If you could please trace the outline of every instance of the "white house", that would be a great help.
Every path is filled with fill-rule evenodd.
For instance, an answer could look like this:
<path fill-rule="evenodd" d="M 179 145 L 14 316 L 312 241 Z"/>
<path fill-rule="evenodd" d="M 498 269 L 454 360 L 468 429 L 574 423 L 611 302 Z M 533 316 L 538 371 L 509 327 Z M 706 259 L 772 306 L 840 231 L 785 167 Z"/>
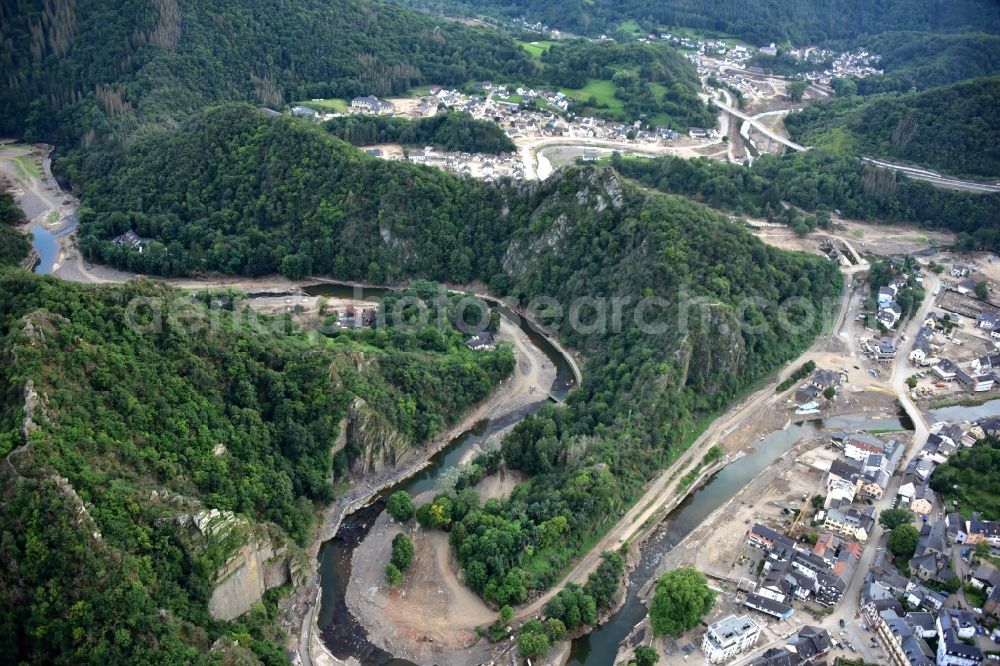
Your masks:
<path fill-rule="evenodd" d="M 708 662 L 712 664 L 721 664 L 732 660 L 739 654 L 753 647 L 758 641 L 760 634 L 760 628 L 749 615 L 736 616 L 731 615 L 709 625 L 702 642 L 702 650 Z"/>
<path fill-rule="evenodd" d="M 937 666 L 978 666 L 983 663 L 983 655 L 979 648 L 974 645 L 967 645 L 962 639 L 972 637 L 975 633 L 975 623 L 967 612 L 949 609 L 940 614 L 937 621 L 937 630 L 939 638 L 937 649 L 936 662 Z"/>

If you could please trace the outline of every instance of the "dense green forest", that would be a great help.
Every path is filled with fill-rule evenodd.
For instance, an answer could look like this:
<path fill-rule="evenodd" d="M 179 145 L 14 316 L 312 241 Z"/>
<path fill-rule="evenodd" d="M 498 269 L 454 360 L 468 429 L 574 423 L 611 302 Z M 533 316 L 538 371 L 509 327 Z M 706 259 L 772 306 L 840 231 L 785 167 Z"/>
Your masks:
<path fill-rule="evenodd" d="M 1000 8 L 990 0 L 968 0 L 964 2 L 931 3 L 920 0 L 733 0 L 604 0 L 551 3 L 538 0 L 516 0 L 500 3 L 495 0 L 398 0 L 404 4 L 441 11 L 447 14 L 456 12 L 481 14 L 518 19 L 522 17 L 573 33 L 595 36 L 604 32 L 613 36 L 622 22 L 635 21 L 644 33 L 658 32 L 661 27 L 676 26 L 736 36 L 757 44 L 790 42 L 798 46 L 835 39 L 852 39 L 868 33 L 890 30 L 950 32 L 966 29 L 1000 32 Z"/>
<path fill-rule="evenodd" d="M 412 445 L 437 433 L 514 368 L 510 350 L 476 354 L 464 347 L 464 335 L 450 327 L 424 332 L 393 327 L 339 332 L 332 338 L 305 338 L 279 319 L 262 332 L 224 308 L 214 309 L 211 325 L 193 326 L 187 316 L 198 301 L 150 281 L 94 288 L 10 270 L 0 274 L 1 387 L 0 454 L 4 457 L 0 552 L 0 659 L 5 663 L 198 663 L 212 661 L 208 648 L 218 636 L 238 636 L 254 618 L 231 624 L 212 620 L 206 606 L 220 553 L 191 548 L 178 518 L 202 506 L 237 512 L 301 544 L 310 537 L 315 509 L 332 499 L 332 447 L 350 402 L 360 396 Z M 249 646 L 263 659 L 283 654 L 253 631 L 257 641 Z M 158 320 L 148 303 L 162 302 L 161 329 L 145 329 Z M 84 520 L 73 503 L 77 495 L 90 516 Z M 445 304 L 447 316 L 458 314 Z"/>
<path fill-rule="evenodd" d="M 434 146 L 446 151 L 455 151 L 491 153 L 514 152 L 516 148 L 513 142 L 496 123 L 475 119 L 465 113 L 440 113 L 434 116 L 410 121 L 400 118 L 370 115 L 358 115 L 335 118 L 325 123 L 324 128 L 333 135 L 357 146 L 385 143 L 398 143 L 410 146 Z"/>
<path fill-rule="evenodd" d="M 935 470 L 930 481 L 931 488 L 941 494 L 948 506 L 952 506 L 952 501 L 957 502 L 958 510 L 967 517 L 971 517 L 974 512 L 979 513 L 982 520 L 1000 520 L 1000 497 L 997 493 L 1000 486 L 1000 439 L 994 436 L 982 439 L 970 448 L 963 448 Z"/>
<path fill-rule="evenodd" d="M 127 0 L 118 4 L 100 0 L 17 0 L 0 6 L 0 67 L 7 73 L 0 98 L 0 133 L 17 135 L 27 141 L 46 140 L 65 148 L 83 144 L 93 151 L 97 139 L 110 138 L 127 139 L 154 128 L 175 123 L 197 109 L 219 102 L 238 100 L 279 108 L 291 100 L 398 94 L 422 84 L 460 86 L 474 80 L 488 79 L 569 88 L 574 79 L 560 80 L 568 69 L 544 66 L 522 49 L 508 33 L 435 19 L 404 9 L 365 0 L 294 0 L 279 12 L 263 0 L 202 0 L 180 3 L 175 0 Z M 697 80 L 694 68 L 670 48 L 635 49 L 628 52 L 642 61 L 618 63 L 643 69 L 654 80 L 669 86 L 669 97 L 662 102 L 681 125 L 707 111 L 695 95 Z M 601 45 L 582 45 L 578 51 L 605 50 Z"/>
<path fill-rule="evenodd" d="M 525 303 L 542 294 L 568 305 L 577 297 L 623 297 L 621 326 L 572 327 L 568 318 L 555 323 L 564 339 L 588 358 L 584 383 L 566 408 L 547 411 L 520 424 L 504 449 L 509 465 L 535 475 L 489 518 L 490 530 L 516 529 L 519 536 L 496 547 L 508 549 L 473 587 L 500 604 L 520 597 L 523 590 L 549 586 L 592 536 L 600 532 L 637 497 L 650 474 L 674 460 L 705 419 L 808 343 L 822 324 L 819 313 L 791 332 L 778 327 L 782 301 L 798 296 L 817 307 L 839 292 L 839 275 L 832 262 L 769 248 L 717 213 L 675 197 L 649 196 L 620 182 L 614 172 L 591 169 L 570 170 L 534 186 L 510 183 L 495 186 L 464 180 L 428 168 L 367 158 L 311 124 L 267 116 L 238 104 L 199 114 L 179 130 L 137 142 L 120 162 L 95 165 L 85 197 L 90 208 L 81 212 L 81 248 L 99 257 L 154 269 L 161 265 L 140 263 L 167 256 L 180 267 L 254 273 L 307 263 L 310 271 L 344 278 L 399 279 L 416 274 L 455 283 L 479 279 Z M 113 249 L 107 239 L 131 225 L 155 241 L 145 253 Z M 540 544 L 539 525 L 563 515 L 572 529 L 555 544 Z M 748 320 L 767 325 L 743 332 L 735 318 L 738 304 L 750 297 L 765 300 L 744 312 Z M 697 316 L 678 317 L 686 293 L 698 299 Z M 639 295 L 663 298 L 648 309 L 635 302 Z M 807 316 L 793 306 L 791 320 Z M 516 454 L 518 448 L 532 451 L 530 459 Z M 599 315 L 585 308 L 583 321 Z"/>
<path fill-rule="evenodd" d="M 380 283 L 410 275 L 467 282 L 475 277 L 499 272 L 499 246 L 510 234 L 510 218 L 496 215 L 502 207 L 500 191 L 481 182 L 458 179 L 437 169 L 371 157 L 328 134 L 320 126 L 283 117 L 268 118 L 249 106 L 229 105 L 198 114 L 176 131 L 159 133 L 130 145 L 123 154 L 93 155 L 71 171 L 84 185 L 79 244 L 86 257 L 149 274 L 176 275 L 208 270 L 255 276 L 279 272 L 293 278 L 316 273 Z M 106 240 L 131 228 L 152 241 L 142 254 L 110 245 Z"/>
<path fill-rule="evenodd" d="M 577 101 L 572 110 L 579 115 L 595 115 L 619 121 L 642 119 L 683 129 L 692 126 L 709 127 L 713 122 L 713 115 L 697 95 L 701 85 L 696 69 L 672 48 L 664 44 L 619 43 L 606 41 L 592 42 L 576 40 L 553 45 L 541 55 L 546 79 L 568 89 L 582 89 L 592 80 L 608 80 L 614 87 L 614 96 L 621 108 L 612 108 L 611 100 L 593 95 Z"/>
<path fill-rule="evenodd" d="M 19 263 L 29 252 L 31 245 L 27 236 L 14 227 L 23 224 L 26 220 L 23 212 L 14 199 L 9 193 L 0 189 L 0 267 Z"/>
<path fill-rule="evenodd" d="M 889 94 L 867 97 L 839 97 L 826 103 L 812 105 L 785 118 L 785 123 L 792 138 L 800 144 L 906 162 L 961 176 L 1000 178 L 1000 138 L 996 129 L 1000 122 L 1000 76 L 972 80 L 911 94 Z"/>
<path fill-rule="evenodd" d="M 531 78 L 538 66 L 510 37 L 494 30 L 476 29 L 452 22 L 442 22 L 399 8 L 361 0 L 292 0 L 279 8 L 261 0 L 201 0 L 179 3 L 175 0 L 128 0 L 112 3 L 105 0 L 17 0 L 0 6 L 0 68 L 6 73 L 0 98 L 0 133 L 18 135 L 30 142 L 42 138 L 64 147 L 110 134 L 128 136 L 145 125 L 168 124 L 209 103 L 237 99 L 279 107 L 289 100 L 400 93 L 417 84 L 460 85 L 471 79 Z"/>
<path fill-rule="evenodd" d="M 623 159 L 614 155 L 612 164 L 622 175 L 663 191 L 692 197 L 711 206 L 742 214 L 773 218 L 782 214 L 784 201 L 808 211 L 839 211 L 846 217 L 875 221 L 908 221 L 924 227 L 947 229 L 957 233 L 956 245 L 963 249 L 1000 249 L 1000 231 L 995 222 L 1000 214 L 1000 195 L 951 192 L 869 165 L 851 156 L 816 149 L 782 156 L 767 156 L 755 161 L 750 168 L 702 158 L 692 160 L 672 157 L 652 159 Z"/>

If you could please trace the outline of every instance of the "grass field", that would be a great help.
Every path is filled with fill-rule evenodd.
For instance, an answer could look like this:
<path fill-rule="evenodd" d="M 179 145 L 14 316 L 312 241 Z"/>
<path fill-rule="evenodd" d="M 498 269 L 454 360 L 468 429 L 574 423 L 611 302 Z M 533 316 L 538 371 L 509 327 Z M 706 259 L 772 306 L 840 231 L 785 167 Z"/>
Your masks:
<path fill-rule="evenodd" d="M 605 79 L 589 79 L 583 88 L 577 89 L 560 89 L 563 93 L 577 101 L 586 104 L 591 97 L 594 97 L 598 105 L 603 105 L 612 111 L 619 111 L 623 110 L 623 105 L 622 101 L 614 97 L 615 88 L 613 83 L 609 80 Z"/>
<path fill-rule="evenodd" d="M 31 158 L 27 156 L 20 156 L 10 159 L 19 177 L 23 180 L 29 180 L 39 178 L 41 174 L 40 166 Z"/>
<path fill-rule="evenodd" d="M 347 111 L 349 107 L 349 103 L 347 100 L 338 98 L 331 98 L 329 99 L 315 100 L 299 101 L 292 104 L 304 106 L 318 110 L 322 110 L 335 113 L 342 113 Z"/>
<path fill-rule="evenodd" d="M 700 30 L 684 27 L 674 27 L 659 32 L 668 32 L 676 36 L 702 40 L 713 39 L 719 39 L 725 42 L 730 48 L 739 44 L 748 45 L 747 43 L 723 33 L 709 30 Z"/>
<path fill-rule="evenodd" d="M 628 20 L 621 23 L 619 28 L 624 32 L 637 36 L 645 34 L 640 25 L 636 21 L 632 20 Z"/>
<path fill-rule="evenodd" d="M 546 52 L 554 43 L 552 40 L 543 40 L 528 42 L 520 40 L 515 40 L 521 47 L 535 58 L 540 58 L 542 54 Z"/>
<path fill-rule="evenodd" d="M 804 145 L 809 145 L 821 147 L 832 152 L 841 153 L 852 153 L 856 148 L 856 138 L 848 132 L 838 127 L 831 127 L 820 132 L 810 132 L 796 139 L 796 140 L 805 142 Z"/>

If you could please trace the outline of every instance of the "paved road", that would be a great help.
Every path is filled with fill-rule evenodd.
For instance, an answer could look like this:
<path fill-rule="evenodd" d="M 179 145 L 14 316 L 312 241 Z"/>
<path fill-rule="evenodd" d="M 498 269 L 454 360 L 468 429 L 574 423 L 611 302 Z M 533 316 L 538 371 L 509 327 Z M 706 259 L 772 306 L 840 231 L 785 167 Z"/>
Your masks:
<path fill-rule="evenodd" d="M 861 157 L 864 161 L 874 165 L 893 170 L 915 179 L 925 181 L 940 187 L 958 190 L 983 193 L 993 193 L 1000 192 L 1000 182 L 981 182 L 964 180 L 948 176 L 926 169 L 869 157 Z"/>
<path fill-rule="evenodd" d="M 750 123 L 752 127 L 771 139 L 795 151 L 803 151 L 808 150 L 808 148 L 794 142 L 787 138 L 776 133 L 757 120 L 756 118 L 748 115 L 715 98 L 714 104 L 721 109 L 734 116 Z"/>

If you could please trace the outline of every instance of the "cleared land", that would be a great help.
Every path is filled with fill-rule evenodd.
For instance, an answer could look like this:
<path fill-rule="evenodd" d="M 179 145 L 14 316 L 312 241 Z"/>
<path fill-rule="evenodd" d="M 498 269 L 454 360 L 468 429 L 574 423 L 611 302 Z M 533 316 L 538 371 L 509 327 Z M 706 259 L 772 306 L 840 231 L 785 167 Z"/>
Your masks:
<path fill-rule="evenodd" d="M 318 110 L 322 110 L 334 113 L 345 113 L 349 108 L 349 103 L 346 99 L 336 98 L 331 98 L 327 99 L 322 99 L 306 100 L 295 102 L 294 105 L 306 106 Z"/>
<path fill-rule="evenodd" d="M 560 89 L 564 94 L 586 105 L 590 105 L 590 99 L 594 98 L 596 108 L 600 107 L 612 111 L 621 111 L 625 108 L 622 102 L 614 96 L 616 86 L 608 79 L 588 79 L 584 87 L 577 89 L 570 89 L 566 88 Z M 585 114 L 588 110 L 584 108 L 581 113 Z"/>
<path fill-rule="evenodd" d="M 520 40 L 515 40 L 523 49 L 536 58 L 540 58 L 555 42 L 548 40 L 543 40 L 527 42 Z"/>

